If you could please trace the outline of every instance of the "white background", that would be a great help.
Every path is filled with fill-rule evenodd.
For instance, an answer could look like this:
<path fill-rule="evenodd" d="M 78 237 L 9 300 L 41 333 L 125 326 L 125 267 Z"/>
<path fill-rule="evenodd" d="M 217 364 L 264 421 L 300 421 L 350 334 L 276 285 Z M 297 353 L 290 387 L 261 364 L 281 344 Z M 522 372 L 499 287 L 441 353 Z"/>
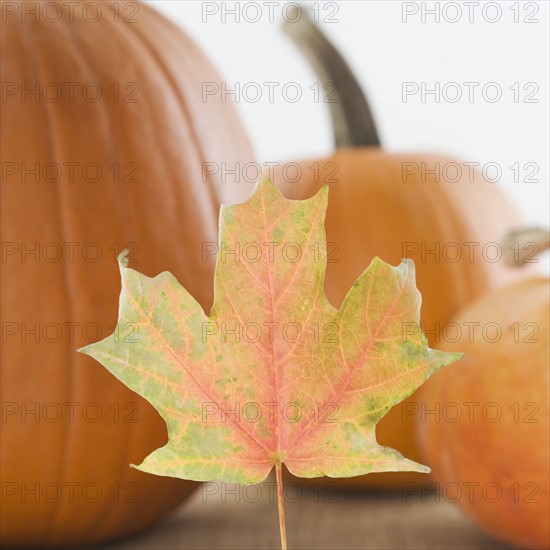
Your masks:
<path fill-rule="evenodd" d="M 440 2 L 440 22 L 426 12 L 422 22 L 422 11 L 436 8 L 436 2 L 366 1 L 342 2 L 305 2 L 315 9 L 323 29 L 348 61 L 367 93 L 377 121 L 384 147 L 389 151 L 444 153 L 468 162 L 497 163 L 503 168 L 500 184 L 513 199 L 529 223 L 547 226 L 549 222 L 549 120 L 548 97 L 549 61 L 549 2 L 469 2 Z M 230 88 L 256 82 L 265 92 L 259 101 L 251 102 L 241 93 L 237 106 L 255 149 L 257 161 L 288 161 L 327 155 L 334 149 L 327 103 L 314 101 L 312 87 L 317 79 L 301 54 L 281 31 L 280 23 L 286 13 L 285 2 L 272 2 L 271 12 L 265 2 L 202 2 L 153 0 L 148 2 L 186 30 L 206 52 Z M 402 82 L 424 82 L 431 88 L 437 80 L 443 85 L 448 82 L 480 82 L 472 103 L 468 101 L 468 90 L 463 86 L 464 98 L 455 103 L 430 97 L 423 104 L 419 94 L 402 101 Z M 302 91 L 302 99 L 292 104 L 278 91 L 271 103 L 264 82 L 290 83 L 298 82 Z M 517 184 L 510 166 L 517 162 L 522 167 L 527 162 L 536 163 L 538 183 L 521 181 L 528 174 L 522 170 Z M 502 98 L 495 103 L 486 102 L 480 88 L 488 82 L 497 82 L 502 89 Z M 526 92 L 521 89 L 526 82 L 534 82 L 540 88 L 534 97 L 539 103 L 523 103 Z M 510 87 L 517 81 L 520 85 L 520 101 L 516 103 Z M 419 10 L 404 21 L 404 11 Z M 449 22 L 458 16 L 457 6 L 462 15 L 456 23 Z M 227 12 L 236 8 L 240 18 Z M 248 88 L 251 98 L 255 88 Z M 530 24 L 524 20 L 539 20 Z"/>

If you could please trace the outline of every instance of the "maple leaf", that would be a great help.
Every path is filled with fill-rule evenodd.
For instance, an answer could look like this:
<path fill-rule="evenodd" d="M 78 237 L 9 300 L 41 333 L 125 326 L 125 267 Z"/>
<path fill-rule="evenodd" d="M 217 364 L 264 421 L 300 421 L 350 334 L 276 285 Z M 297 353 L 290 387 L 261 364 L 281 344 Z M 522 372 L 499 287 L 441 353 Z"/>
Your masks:
<path fill-rule="evenodd" d="M 249 199 L 243 204 L 222 207 L 220 214 L 220 238 L 214 282 L 215 300 L 209 316 L 168 271 L 151 279 L 127 267 L 123 256 L 120 260 L 122 287 L 116 334 L 80 350 L 98 360 L 122 382 L 153 404 L 168 425 L 169 443 L 149 455 L 137 468 L 145 472 L 201 481 L 219 479 L 229 482 L 254 483 L 264 480 L 275 465 L 279 481 L 283 462 L 294 475 L 304 477 L 349 477 L 374 472 L 409 470 L 428 473 L 429 469 L 376 442 L 375 426 L 392 406 L 407 397 L 437 369 L 460 358 L 461 354 L 430 350 L 418 325 L 421 299 L 415 285 L 414 264 L 409 259 L 394 268 L 376 257 L 351 288 L 339 311 L 328 302 L 323 289 L 327 255 L 324 221 L 329 187 L 322 188 L 314 197 L 303 201 L 286 200 L 268 179 L 258 184 Z M 213 243 L 205 243 L 205 250 L 212 251 Z"/>

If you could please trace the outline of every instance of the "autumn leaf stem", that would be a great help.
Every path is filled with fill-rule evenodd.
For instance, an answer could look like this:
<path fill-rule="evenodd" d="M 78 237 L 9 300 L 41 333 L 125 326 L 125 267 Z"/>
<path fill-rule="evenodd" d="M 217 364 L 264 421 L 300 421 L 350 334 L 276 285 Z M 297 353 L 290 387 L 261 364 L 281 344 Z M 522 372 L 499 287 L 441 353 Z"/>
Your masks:
<path fill-rule="evenodd" d="M 279 523 L 281 542 L 281 546 L 282 550 L 287 550 L 286 531 L 285 523 L 284 506 L 283 482 L 282 475 L 282 464 L 279 462 L 275 464 L 276 476 L 277 489 L 278 507 Z"/>

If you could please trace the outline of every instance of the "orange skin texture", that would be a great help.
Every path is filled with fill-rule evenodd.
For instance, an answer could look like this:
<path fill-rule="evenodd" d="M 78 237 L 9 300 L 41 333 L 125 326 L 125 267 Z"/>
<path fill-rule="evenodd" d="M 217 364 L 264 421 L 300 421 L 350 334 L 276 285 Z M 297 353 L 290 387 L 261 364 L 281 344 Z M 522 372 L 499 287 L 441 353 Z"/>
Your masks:
<path fill-rule="evenodd" d="M 486 342 L 480 334 L 471 341 L 467 335 L 458 344 L 465 355 L 461 361 L 435 374 L 431 385 L 420 390 L 420 400 L 426 403 L 426 408 L 434 408 L 435 404 L 474 402 L 483 404 L 496 402 L 503 414 L 497 422 L 488 422 L 479 409 L 469 417 L 466 411 L 458 421 L 449 423 L 442 416 L 439 423 L 430 415 L 418 424 L 418 434 L 425 458 L 432 467 L 432 476 L 442 484 L 451 483 L 479 482 L 481 488 L 488 483 L 497 483 L 502 489 L 502 498 L 492 504 L 478 492 L 474 499 L 461 498 L 458 502 L 478 523 L 495 536 L 516 544 L 521 548 L 548 548 L 550 544 L 549 533 L 550 510 L 549 505 L 550 432 L 549 417 L 549 350 L 550 318 L 549 281 L 543 277 L 519 282 L 490 294 L 462 310 L 456 317 L 456 322 L 498 323 L 502 328 L 503 338 L 495 343 Z M 516 334 L 507 328 L 517 322 L 521 330 Z M 533 324 L 522 330 L 526 323 L 535 323 L 538 328 L 537 334 L 531 334 Z M 520 489 L 514 492 L 508 488 L 517 483 Z M 497 409 L 493 406 L 489 418 L 493 419 Z"/>
<path fill-rule="evenodd" d="M 324 184 L 324 179 L 332 176 L 326 222 L 327 241 L 336 243 L 338 250 L 333 258 L 337 261 L 328 264 L 325 288 L 329 301 L 337 308 L 355 279 L 376 255 L 395 266 L 406 254 L 415 261 L 418 287 L 422 295 L 421 319 L 432 347 L 438 347 L 436 339 L 428 333 L 435 330 L 439 322 L 442 328 L 459 308 L 486 292 L 524 275 L 500 262 L 485 262 L 480 252 L 484 244 L 500 241 L 510 229 L 521 226 L 521 219 L 517 211 L 498 187 L 487 182 L 476 172 L 472 182 L 464 166 L 461 179 L 452 183 L 441 178 L 439 183 L 429 174 L 422 181 L 422 172 L 403 177 L 403 163 L 426 163 L 427 170 L 455 160 L 435 155 L 389 154 L 378 148 L 338 149 L 331 157 L 300 162 L 302 176 L 297 183 L 286 180 L 284 170 L 275 170 L 274 180 L 287 197 L 298 199 L 310 197 Z M 420 457 L 414 435 L 414 415 L 403 412 L 403 405 L 396 405 L 379 423 L 377 429 L 378 441 L 401 451 L 407 457 L 417 461 Z M 385 473 L 338 481 L 339 485 L 349 487 L 391 487 L 399 490 L 403 481 L 425 482 L 425 475 L 408 473 Z M 426 250 L 433 250 L 438 241 L 441 248 L 447 243 L 459 243 L 462 254 L 461 260 L 454 262 L 444 260 L 455 256 L 455 248 L 438 257 L 422 253 L 423 242 Z M 470 260 L 467 242 L 480 242 Z M 319 177 L 315 178 L 314 163 L 319 163 Z M 416 393 L 405 401 L 414 403 Z M 332 175 L 335 165 L 339 171 Z M 416 242 L 419 250 L 413 251 Z"/>
<path fill-rule="evenodd" d="M 2 265 L 2 320 L 34 331 L 35 325 L 79 323 L 70 339 L 66 328 L 57 342 L 19 333 L 2 343 L 2 402 L 13 402 L 19 410 L 2 423 L 1 478 L 18 489 L 77 483 L 72 501 L 66 489 L 57 503 L 18 494 L 1 503 L 1 540 L 6 546 L 73 546 L 98 542 L 141 530 L 163 517 L 195 489 L 196 483 L 144 474 L 128 467 L 167 441 L 166 425 L 154 409 L 91 359 L 75 350 L 103 336 L 81 330 L 88 323 L 98 324 L 104 336 L 112 331 L 116 321 L 120 281 L 115 257 L 127 243 L 135 243 L 130 254 L 139 261 L 133 266 L 152 276 L 168 268 L 205 308 L 211 307 L 214 256 L 202 261 L 202 242 L 217 242 L 220 202 L 242 202 L 253 186 L 225 183 L 216 175 L 202 181 L 202 162 L 250 162 L 254 156 L 232 105 L 212 98 L 205 104 L 201 96 L 202 81 L 221 82 L 221 78 L 189 37 L 151 8 L 140 3 L 135 23 L 124 23 L 125 11 L 115 23 L 112 2 L 101 2 L 102 18 L 95 24 L 84 21 L 81 8 L 73 6 L 74 22 L 68 22 L 68 3 L 59 2 L 65 19 L 54 23 L 28 15 L 24 23 L 18 15 L 8 16 L 1 26 L 2 80 L 19 84 L 80 82 L 72 102 L 66 92 L 58 102 L 23 100 L 17 92 L 2 103 L 1 160 L 34 169 L 35 163 L 79 163 L 72 180 L 66 168 L 58 182 L 22 180 L 18 173 L 2 181 L 2 240 L 34 248 L 35 244 L 57 243 L 65 253 L 60 261 L 34 260 L 33 256 L 10 255 Z M 52 402 L 64 410 L 60 421 L 47 422 L 41 412 L 37 421 L 30 415 L 22 419 L 21 406 L 32 407 Z M 99 102 L 82 101 L 82 86 L 89 82 L 99 83 L 104 96 Z M 104 175 L 95 183 L 82 179 L 82 166 L 89 161 L 99 164 Z M 83 406 L 97 402 L 103 414 L 98 422 L 83 420 Z M 98 484 L 103 496 L 96 502 L 83 496 L 82 486 L 89 482 Z M 98 262 L 84 260 L 82 254 L 85 243 L 96 243 L 88 252 L 102 251 Z M 137 181 L 122 182 L 130 173 L 121 167 L 132 162 L 138 165 Z M 137 103 L 125 102 L 135 87 L 124 89 L 126 82 L 138 84 Z M 64 242 L 78 244 L 71 262 Z M 120 163 L 120 181 L 115 182 L 110 166 Z M 65 403 L 78 403 L 71 423 Z M 120 101 L 113 101 L 112 83 L 119 83 Z M 113 417 L 119 406 L 119 420 Z"/>

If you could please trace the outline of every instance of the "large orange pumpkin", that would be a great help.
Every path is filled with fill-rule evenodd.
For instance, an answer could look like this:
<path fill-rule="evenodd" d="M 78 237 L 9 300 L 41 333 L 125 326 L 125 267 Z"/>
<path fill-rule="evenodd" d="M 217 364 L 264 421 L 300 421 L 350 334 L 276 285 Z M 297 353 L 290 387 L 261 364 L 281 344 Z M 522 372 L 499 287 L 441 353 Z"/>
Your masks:
<path fill-rule="evenodd" d="M 470 174 L 466 166 L 452 159 L 437 155 L 417 154 L 389 154 L 381 148 L 371 111 L 357 81 L 341 56 L 312 22 L 305 16 L 305 11 L 297 23 L 286 23 L 285 30 L 307 55 L 322 81 L 333 83 L 330 107 L 335 134 L 336 150 L 330 157 L 299 162 L 300 170 L 282 167 L 273 178 L 287 197 L 299 199 L 310 197 L 326 182 L 330 185 L 326 225 L 329 255 L 325 288 L 328 298 L 335 306 L 339 306 L 348 290 L 375 255 L 396 266 L 404 256 L 412 258 L 416 263 L 417 283 L 423 297 L 422 322 L 433 348 L 446 336 L 443 332 L 446 323 L 459 307 L 495 287 L 519 275 L 495 258 L 502 252 L 495 243 L 510 228 L 520 224 L 518 213 L 502 192 L 476 172 Z M 379 443 L 396 448 L 412 460 L 420 458 L 414 439 L 413 427 L 417 406 L 412 398 L 390 410 L 378 425 L 377 435 Z M 421 474 L 393 474 L 372 474 L 357 480 L 340 480 L 341 485 L 399 487 L 403 480 L 424 480 Z"/>
<path fill-rule="evenodd" d="M 456 502 L 492 534 L 524 548 L 550 548 L 550 425 L 549 389 L 550 345 L 550 281 L 543 276 L 518 282 L 488 294 L 462 309 L 453 320 L 456 326 L 469 327 L 456 344 L 443 343 L 443 348 L 461 349 L 465 355 L 460 362 L 435 374 L 431 383 L 419 392 L 419 401 L 425 414 L 418 417 L 418 434 L 426 459 L 430 464 L 443 498 Z"/>
<path fill-rule="evenodd" d="M 129 468 L 167 440 L 166 426 L 154 409 L 87 356 L 76 353 L 76 349 L 111 333 L 116 320 L 120 281 L 115 257 L 126 247 L 133 265 L 151 276 L 170 269 L 206 309 L 211 305 L 213 260 L 202 261 L 202 242 L 217 242 L 219 204 L 244 201 L 250 190 L 233 182 L 223 182 L 216 176 L 203 177 L 203 162 L 235 164 L 252 160 L 251 150 L 232 105 L 215 99 L 202 100 L 202 82 L 220 82 L 220 77 L 190 38 L 151 8 L 136 2 L 4 2 L 2 6 L 1 60 L 3 84 L 1 139 L 2 173 L 2 437 L 1 454 L 2 495 L 1 540 L 6 546 L 52 546 L 88 544 L 134 532 L 156 522 L 195 488 L 195 483 L 144 474 Z M 116 338 L 140 338 L 130 327 L 122 327 Z"/>

